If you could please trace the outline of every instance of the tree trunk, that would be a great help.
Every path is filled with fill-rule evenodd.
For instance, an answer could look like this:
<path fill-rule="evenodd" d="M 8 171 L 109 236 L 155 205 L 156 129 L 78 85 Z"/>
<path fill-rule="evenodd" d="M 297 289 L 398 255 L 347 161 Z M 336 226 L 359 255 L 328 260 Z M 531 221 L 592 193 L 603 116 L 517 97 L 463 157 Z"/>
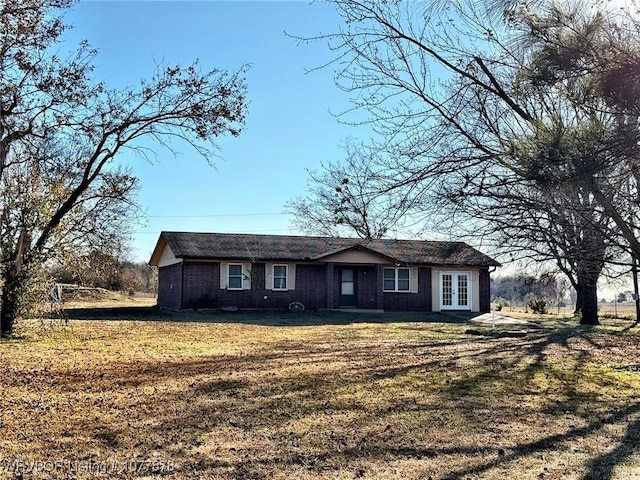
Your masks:
<path fill-rule="evenodd" d="M 16 321 L 19 317 L 23 298 L 24 291 L 26 286 L 26 277 L 17 270 L 13 264 L 5 272 L 4 279 L 5 281 L 2 287 L 2 303 L 0 307 L 0 337 L 6 337 L 11 335 Z"/>
<path fill-rule="evenodd" d="M 576 308 L 580 302 L 580 308 L 579 313 L 581 314 L 580 325 L 599 325 L 598 314 L 597 287 L 597 282 L 590 278 L 582 278 L 578 277 L 578 282 L 579 288 Z"/>
<path fill-rule="evenodd" d="M 576 300 L 574 312 L 574 315 L 579 315 L 581 312 L 583 308 L 584 302 L 584 289 L 582 284 L 578 283 L 577 282 L 575 286 L 576 294 Z"/>

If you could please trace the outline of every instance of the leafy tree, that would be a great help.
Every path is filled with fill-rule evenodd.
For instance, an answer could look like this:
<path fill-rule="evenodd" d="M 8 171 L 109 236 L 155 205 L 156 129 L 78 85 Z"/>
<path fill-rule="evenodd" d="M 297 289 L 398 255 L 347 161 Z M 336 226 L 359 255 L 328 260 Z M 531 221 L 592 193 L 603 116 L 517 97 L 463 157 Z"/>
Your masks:
<path fill-rule="evenodd" d="M 614 231 L 611 219 L 600 208 L 590 190 L 593 173 L 584 173 L 586 161 L 600 150 L 599 145 L 595 145 L 600 137 L 600 129 L 579 128 L 563 125 L 552 125 L 547 128 L 540 127 L 534 138 L 521 140 L 514 149 L 512 169 L 497 176 L 484 175 L 449 185 L 447 195 L 472 217 L 486 222 L 483 231 L 488 233 L 499 243 L 503 245 L 502 250 L 521 259 L 528 257 L 536 261 L 553 262 L 558 270 L 565 274 L 577 293 L 575 310 L 588 319 L 597 318 L 597 283 L 606 263 L 613 263 L 621 253 L 618 243 L 619 235 Z"/>
<path fill-rule="evenodd" d="M 629 301 L 633 298 L 633 293 L 630 291 L 624 291 L 626 292 L 621 292 L 617 294 L 616 301 L 618 303 L 625 303 Z"/>
<path fill-rule="evenodd" d="M 528 23 L 537 33 L 529 38 L 537 51 L 532 78 L 536 85 L 549 86 L 560 84 L 583 104 L 582 113 L 607 122 L 607 138 L 595 145 L 594 154 L 588 156 L 584 166 L 596 174 L 591 176 L 590 192 L 604 212 L 612 219 L 635 259 L 640 255 L 640 244 L 636 231 L 639 220 L 637 207 L 640 194 L 638 167 L 640 130 L 638 122 L 640 111 L 640 88 L 639 80 L 640 50 L 638 40 L 640 24 L 630 11 L 621 10 L 615 14 L 599 11 L 588 16 L 578 9 L 579 16 L 554 7 L 549 15 L 543 18 L 530 17 Z"/>
<path fill-rule="evenodd" d="M 0 77 L 0 276 L 2 280 L 0 327 L 2 336 L 10 333 L 24 306 L 23 295 L 30 276 L 44 262 L 90 243 L 108 242 L 112 234 L 117 233 L 109 224 L 120 225 L 135 197 L 136 178 L 116 164 L 119 156 L 126 148 L 151 161 L 153 154 L 138 142 L 145 137 L 173 151 L 177 148 L 172 142 L 189 145 L 209 160 L 215 147 L 211 140 L 222 134 L 239 135 L 246 111 L 244 68 L 234 73 L 217 70 L 202 72 L 197 64 L 184 68 L 179 66 L 159 67 L 150 79 L 141 81 L 140 87 L 116 90 L 91 79 L 92 61 L 96 53 L 84 41 L 67 58 L 61 55 L 61 35 L 67 27 L 62 18 L 64 11 L 73 5 L 74 0 L 25 0 L 0 3 Z"/>

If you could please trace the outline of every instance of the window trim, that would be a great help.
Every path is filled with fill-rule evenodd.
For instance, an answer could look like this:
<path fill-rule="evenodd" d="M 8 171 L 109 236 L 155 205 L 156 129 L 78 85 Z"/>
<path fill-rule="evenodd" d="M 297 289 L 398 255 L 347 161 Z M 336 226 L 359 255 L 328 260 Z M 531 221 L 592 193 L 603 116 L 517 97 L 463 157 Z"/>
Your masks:
<path fill-rule="evenodd" d="M 271 288 L 274 291 L 289 291 L 289 265 L 285 264 L 273 264 L 271 270 L 272 275 Z M 276 272 L 275 274 L 276 267 L 284 267 L 284 276 L 279 276 L 276 278 L 284 278 L 285 288 L 276 288 L 275 284 L 276 276 Z"/>
<path fill-rule="evenodd" d="M 411 282 L 411 267 L 383 267 L 383 292 L 396 293 L 411 293 Z M 386 278 L 384 274 L 386 270 L 390 270 L 394 271 L 394 289 L 385 289 L 384 285 Z M 408 274 L 408 278 L 403 280 L 408 280 L 408 288 L 403 290 L 398 289 L 399 283 L 399 279 L 398 275 L 400 270 L 406 270 Z"/>
<path fill-rule="evenodd" d="M 227 283 L 226 290 L 232 290 L 237 291 L 244 290 L 244 281 L 245 277 L 244 268 L 244 263 L 227 263 Z M 231 275 L 230 271 L 232 266 L 241 266 L 240 277 L 240 287 L 231 287 L 230 284 Z M 233 278 L 237 278 L 237 275 L 234 275 Z"/>

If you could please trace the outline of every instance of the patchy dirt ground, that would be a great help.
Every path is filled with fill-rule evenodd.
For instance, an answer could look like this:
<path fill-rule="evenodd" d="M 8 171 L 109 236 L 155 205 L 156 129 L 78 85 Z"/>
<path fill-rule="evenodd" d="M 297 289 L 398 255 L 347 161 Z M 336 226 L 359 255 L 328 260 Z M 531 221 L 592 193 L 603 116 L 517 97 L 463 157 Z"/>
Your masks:
<path fill-rule="evenodd" d="M 292 317 L 190 315 L 173 316 L 149 310 L 128 320 L 117 314 L 114 321 L 84 320 L 57 321 L 39 320 L 24 324 L 18 339 L 0 342 L 0 478 L 87 479 L 91 478 L 230 479 L 609 479 L 640 479 L 640 355 L 637 328 L 621 322 L 589 330 L 556 324 L 530 330 L 525 337 L 497 336 L 476 326 L 474 335 L 465 333 L 469 326 L 458 322 L 429 322 L 393 316 L 387 324 L 379 316 L 351 318 L 306 313 Z"/>

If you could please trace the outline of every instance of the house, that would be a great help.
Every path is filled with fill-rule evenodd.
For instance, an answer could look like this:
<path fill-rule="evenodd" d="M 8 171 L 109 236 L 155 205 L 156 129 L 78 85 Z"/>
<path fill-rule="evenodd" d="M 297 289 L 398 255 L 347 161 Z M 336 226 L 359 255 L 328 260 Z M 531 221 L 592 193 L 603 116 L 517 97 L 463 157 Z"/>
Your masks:
<path fill-rule="evenodd" d="M 495 260 L 462 242 L 448 242 L 382 239 L 371 240 L 346 238 L 210 233 L 161 232 L 149 264 L 159 267 L 158 306 L 170 309 L 212 308 L 230 306 L 246 309 L 286 309 L 293 302 L 300 302 L 307 309 L 367 309 L 391 311 L 430 311 L 453 310 L 485 312 L 490 310 L 490 270 L 500 265 Z"/>

